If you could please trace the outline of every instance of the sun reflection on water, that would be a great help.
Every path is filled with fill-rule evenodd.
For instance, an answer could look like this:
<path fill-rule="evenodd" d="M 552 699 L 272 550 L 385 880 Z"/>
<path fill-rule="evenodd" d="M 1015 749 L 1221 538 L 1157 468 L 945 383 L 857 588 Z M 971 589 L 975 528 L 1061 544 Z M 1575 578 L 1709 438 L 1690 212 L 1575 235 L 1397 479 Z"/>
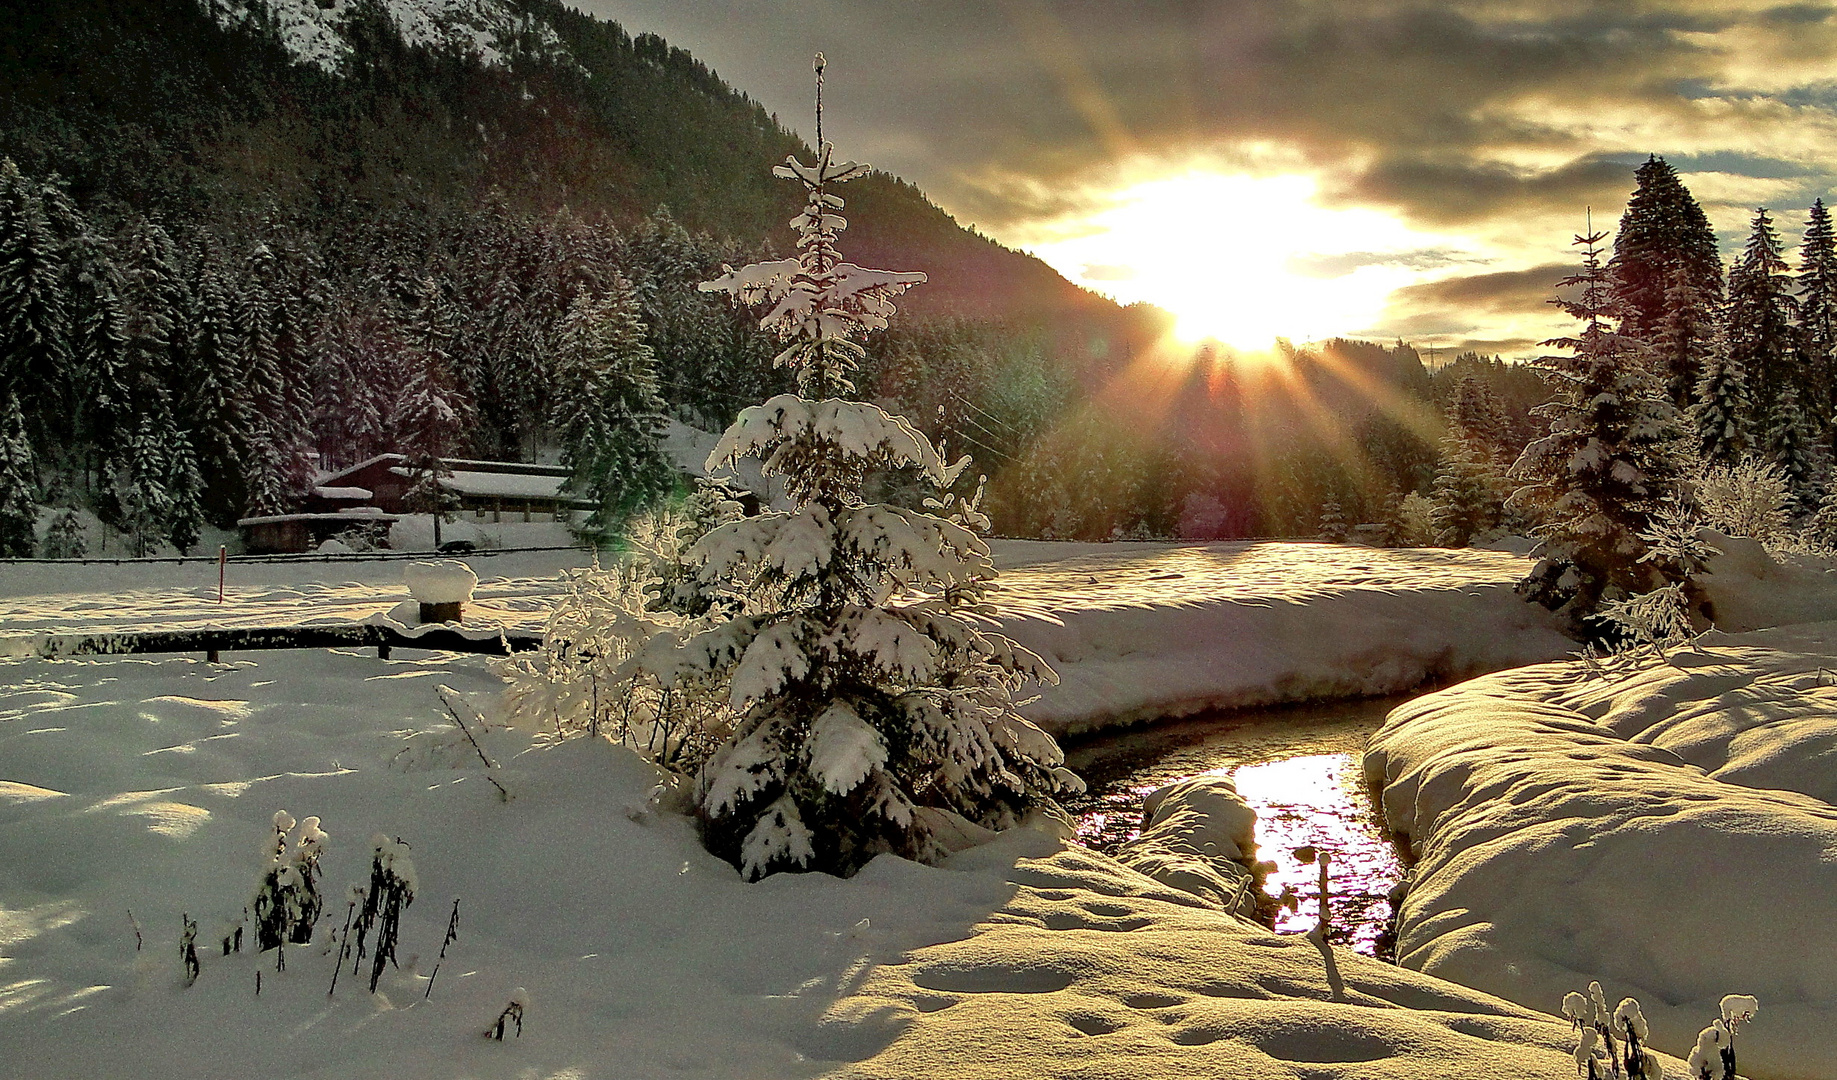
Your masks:
<path fill-rule="evenodd" d="M 1289 887 L 1297 897 L 1297 910 L 1274 909 L 1274 927 L 1285 934 L 1311 930 L 1318 916 L 1318 869 L 1296 856 L 1295 849 L 1310 845 L 1330 852 L 1330 940 L 1374 956 L 1388 953 L 1389 892 L 1404 873 L 1401 861 L 1376 822 L 1363 784 L 1357 752 L 1378 724 L 1387 702 L 1331 710 L 1323 720 L 1292 712 L 1273 722 L 1253 716 L 1179 724 L 1095 740 L 1071 750 L 1071 760 L 1092 785 L 1088 797 L 1071 807 L 1082 843 L 1111 852 L 1140 832 L 1142 799 L 1158 788 L 1188 777 L 1213 774 L 1232 777 L 1240 794 L 1257 812 L 1258 859 L 1276 864 L 1263 888 L 1273 898 Z"/>

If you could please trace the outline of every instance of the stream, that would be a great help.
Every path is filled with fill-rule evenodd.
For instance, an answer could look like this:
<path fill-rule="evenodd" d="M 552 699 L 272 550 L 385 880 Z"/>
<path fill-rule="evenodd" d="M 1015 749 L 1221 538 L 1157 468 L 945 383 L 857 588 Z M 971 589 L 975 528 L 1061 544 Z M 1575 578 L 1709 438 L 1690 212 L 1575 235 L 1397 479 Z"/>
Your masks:
<path fill-rule="evenodd" d="M 1302 863 L 1293 850 L 1309 844 L 1332 852 L 1329 940 L 1373 956 L 1389 957 L 1390 890 L 1404 875 L 1404 864 L 1386 836 L 1363 781 L 1360 755 L 1388 711 L 1408 697 L 1213 713 L 1088 737 L 1066 744 L 1067 763 L 1087 781 L 1087 794 L 1067 802 L 1083 844 L 1110 853 L 1140 832 L 1143 797 L 1162 786 L 1200 774 L 1232 775 L 1240 795 L 1257 811 L 1258 858 L 1278 864 L 1263 886 L 1272 897 L 1289 887 L 1299 896 L 1298 910 L 1274 907 L 1274 928 L 1283 933 L 1303 933 L 1317 921 L 1318 867 Z"/>

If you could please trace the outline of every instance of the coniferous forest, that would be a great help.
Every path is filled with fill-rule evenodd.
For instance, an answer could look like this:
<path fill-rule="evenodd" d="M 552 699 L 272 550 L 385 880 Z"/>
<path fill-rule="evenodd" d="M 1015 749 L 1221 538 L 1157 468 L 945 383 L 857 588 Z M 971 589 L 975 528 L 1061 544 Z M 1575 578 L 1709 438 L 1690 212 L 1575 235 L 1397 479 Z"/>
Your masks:
<path fill-rule="evenodd" d="M 521 5 L 559 38 L 533 34 L 504 63 L 402 41 L 380 6 L 358 4 L 344 29 L 351 52 L 335 74 L 293 59 L 258 23 L 229 28 L 187 0 L 125 5 L 96 0 L 0 13 L 13 81 L 0 90 L 8 121 L 0 130 L 0 545 L 8 555 L 73 554 L 79 511 L 108 523 L 132 552 L 193 548 L 202 528 L 295 509 L 318 475 L 387 451 L 405 454 L 424 473 L 450 458 L 562 461 L 602 533 L 677 486 L 661 465 L 635 466 L 665 415 L 708 431 L 785 383 L 750 315 L 693 288 L 723 266 L 766 256 L 794 208 L 755 166 L 800 145 L 773 117 L 680 49 L 542 0 Z M 909 185 L 879 172 L 860 183 L 852 247 L 866 260 L 927 268 L 904 325 L 871 335 L 858 382 L 989 476 L 989 506 L 998 533 L 1062 538 L 1340 536 L 1367 522 L 1366 539 L 1456 545 L 1536 523 L 1536 499 L 1507 503 L 1513 462 L 1549 425 L 1532 411 L 1549 395 L 1531 369 L 1468 354 L 1430 372 L 1412 348 L 1341 341 L 1283 347 L 1283 363 L 1250 363 L 1204 348 L 1184 364 L 1153 357 L 1166 317 L 1079 291 L 1036 261 L 960 228 Z M 1764 209 L 1726 276 L 1708 220 L 1665 161 L 1644 164 L 1606 266 L 1613 318 L 1646 350 L 1701 466 L 1771 462 L 1789 487 L 1792 514 L 1818 511 L 1834 442 L 1837 245 L 1823 204 L 1812 207 L 1795 268 Z"/>

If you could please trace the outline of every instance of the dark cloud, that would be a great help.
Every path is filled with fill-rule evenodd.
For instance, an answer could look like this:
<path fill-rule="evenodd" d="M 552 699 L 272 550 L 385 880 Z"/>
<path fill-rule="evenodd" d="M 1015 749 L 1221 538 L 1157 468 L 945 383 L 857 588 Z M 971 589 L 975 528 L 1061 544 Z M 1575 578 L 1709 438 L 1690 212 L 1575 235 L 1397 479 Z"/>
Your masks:
<path fill-rule="evenodd" d="M 1337 254 L 1315 254 L 1294 256 L 1286 261 L 1286 270 L 1300 276 L 1327 279 L 1342 277 L 1364 267 L 1382 266 L 1421 270 L 1433 269 L 1456 264 L 1464 260 L 1458 253 L 1439 249 L 1424 249 L 1404 252 L 1353 252 Z"/>
<path fill-rule="evenodd" d="M 1435 224 L 1458 224 L 1522 211 L 1567 208 L 1579 213 L 1584 206 L 1611 207 L 1616 214 L 1632 185 L 1631 176 L 1640 159 L 1588 156 L 1549 170 L 1524 170 L 1493 163 L 1406 158 L 1384 160 L 1348 182 L 1338 195 L 1360 202 L 1377 202 L 1399 207 L 1416 219 Z"/>
<path fill-rule="evenodd" d="M 1527 269 L 1452 277 L 1402 288 L 1393 293 L 1393 305 L 1406 308 L 1454 307 L 1493 314 L 1524 313 L 1543 310 L 1542 306 L 1555 295 L 1558 282 L 1576 274 L 1576 263 L 1552 263 Z"/>
<path fill-rule="evenodd" d="M 1105 183 L 1104 166 L 1139 156 L 1173 162 L 1270 146 L 1329 174 L 1331 197 L 1392 208 L 1419 222 L 1447 225 L 1510 221 L 1528 213 L 1593 205 L 1603 216 L 1616 214 L 1631 186 L 1631 169 L 1650 152 L 1696 151 L 1703 167 L 1773 177 L 1791 165 L 1768 146 L 1706 144 L 1701 134 L 1739 114 L 1763 118 L 1789 103 L 1827 115 L 1837 112 L 1825 61 L 1837 62 L 1837 23 L 1825 5 L 1746 6 L 1712 0 L 1619 0 L 1610 4 L 1557 0 L 1179 0 L 1123 6 L 1108 0 L 693 0 L 571 0 L 581 7 L 686 47 L 803 132 L 809 131 L 810 54 L 820 47 L 830 59 L 828 132 L 846 152 L 907 177 L 960 217 L 997 232 L 1088 207 L 1088 185 Z M 1815 73 L 1784 87 L 1771 73 L 1788 62 Z M 1675 139 L 1680 145 L 1611 145 L 1615 137 Z M 1568 162 L 1532 170 L 1523 161 Z M 1611 131 L 1673 134 L 1611 136 Z"/>

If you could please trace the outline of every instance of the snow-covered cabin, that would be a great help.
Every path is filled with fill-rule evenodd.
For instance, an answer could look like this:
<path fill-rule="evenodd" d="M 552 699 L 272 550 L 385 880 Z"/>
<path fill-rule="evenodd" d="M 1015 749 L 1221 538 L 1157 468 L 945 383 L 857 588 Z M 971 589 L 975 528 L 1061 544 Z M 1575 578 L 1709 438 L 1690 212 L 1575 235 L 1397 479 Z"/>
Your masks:
<path fill-rule="evenodd" d="M 563 492 L 561 488 L 569 474 L 564 466 L 517 462 L 451 459 L 445 463 L 450 473 L 437 479 L 439 486 L 456 496 L 460 512 L 471 512 L 480 519 L 503 520 L 504 514 L 520 515 L 523 521 L 534 520 L 537 515 L 559 520 L 564 511 L 592 506 Z M 404 501 L 413 480 L 404 455 L 387 452 L 320 478 L 308 509 L 334 509 L 330 504 L 344 494 L 357 490 L 367 491 L 369 504 L 389 514 L 406 512 Z"/>

